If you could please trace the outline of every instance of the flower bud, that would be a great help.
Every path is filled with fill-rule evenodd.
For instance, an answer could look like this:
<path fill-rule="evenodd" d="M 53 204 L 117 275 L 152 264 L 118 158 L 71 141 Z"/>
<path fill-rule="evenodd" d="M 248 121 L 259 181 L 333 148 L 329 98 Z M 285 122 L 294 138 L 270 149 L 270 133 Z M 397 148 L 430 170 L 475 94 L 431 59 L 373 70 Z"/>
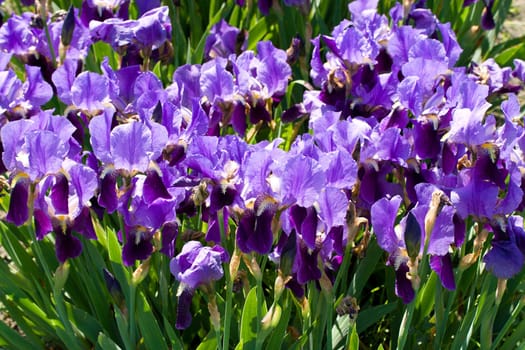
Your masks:
<path fill-rule="evenodd" d="M 331 294 L 333 287 L 332 283 L 324 271 L 323 271 L 319 280 L 320 286 L 321 286 L 321 290 L 328 295 L 332 295 Z"/>
<path fill-rule="evenodd" d="M 73 34 L 75 27 L 75 16 L 74 7 L 70 6 L 68 13 L 64 20 L 61 33 L 61 42 L 64 47 L 66 47 L 70 45 L 72 40 Z"/>
<path fill-rule="evenodd" d="M 238 271 L 240 264 L 241 253 L 239 251 L 236 247 L 230 260 L 229 267 L 230 279 L 235 280 L 237 276 Z"/>
<path fill-rule="evenodd" d="M 54 279 L 55 289 L 58 290 L 62 290 L 68 278 L 69 273 L 70 269 L 70 265 L 67 259 L 64 263 L 60 264 L 55 273 Z"/>
<path fill-rule="evenodd" d="M 270 308 L 270 309 L 266 314 L 261 321 L 262 329 L 264 331 L 272 329 L 276 327 L 279 323 L 282 313 L 282 309 L 280 305 L 278 304 L 273 304 Z"/>
<path fill-rule="evenodd" d="M 498 277 L 498 281 L 496 291 L 496 305 L 498 305 L 501 303 L 502 299 L 503 296 L 506 289 L 507 283 L 507 279 L 499 278 Z"/>
<path fill-rule="evenodd" d="M 420 226 L 412 212 L 409 212 L 407 218 L 406 222 L 406 226 L 404 234 L 404 238 L 406 246 L 408 256 L 413 260 L 415 260 L 419 254 L 421 246 L 421 235 L 422 235 Z"/>
<path fill-rule="evenodd" d="M 244 261 L 248 268 L 250 272 L 258 282 L 262 280 L 262 273 L 260 269 L 259 265 L 256 260 L 255 256 L 254 256 L 250 259 L 245 255 L 243 255 L 243 257 Z"/>
<path fill-rule="evenodd" d="M 132 279 L 132 283 L 133 285 L 137 285 L 141 283 L 147 275 L 149 271 L 150 263 L 150 258 L 148 258 L 148 259 L 141 263 L 141 264 L 133 273 Z"/>
<path fill-rule="evenodd" d="M 278 272 L 278 276 L 276 278 L 274 286 L 274 300 L 276 301 L 279 299 L 283 292 L 285 288 L 285 281 L 283 277 L 282 271 L 279 268 Z"/>
<path fill-rule="evenodd" d="M 220 313 L 219 313 L 215 297 L 214 295 L 211 295 L 208 304 L 208 308 L 210 315 L 210 320 L 212 324 L 214 329 L 216 332 L 220 331 Z"/>

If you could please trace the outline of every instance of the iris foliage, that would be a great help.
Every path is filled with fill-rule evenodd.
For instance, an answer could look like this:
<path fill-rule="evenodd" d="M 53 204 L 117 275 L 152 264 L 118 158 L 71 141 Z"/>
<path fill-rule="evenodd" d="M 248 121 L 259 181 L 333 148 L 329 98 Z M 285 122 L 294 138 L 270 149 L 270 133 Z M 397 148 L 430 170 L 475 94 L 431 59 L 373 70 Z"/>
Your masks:
<path fill-rule="evenodd" d="M 38 1 L 3 1 L 3 23 L 0 29 L 1 207 L 0 238 L 3 260 L 0 264 L 0 346 L 15 349 L 326 349 L 453 348 L 510 349 L 524 345 L 525 233 L 523 222 L 525 179 L 525 134 L 520 92 L 525 82 L 523 39 L 498 39 L 512 1 L 376 1 L 262 0 L 144 1 L 136 0 Z"/>

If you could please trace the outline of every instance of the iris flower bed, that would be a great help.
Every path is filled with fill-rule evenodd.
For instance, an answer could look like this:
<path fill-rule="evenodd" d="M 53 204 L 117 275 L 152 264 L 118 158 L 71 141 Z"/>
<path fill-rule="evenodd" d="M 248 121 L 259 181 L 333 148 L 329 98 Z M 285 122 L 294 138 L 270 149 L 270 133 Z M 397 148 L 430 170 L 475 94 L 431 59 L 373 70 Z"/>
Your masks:
<path fill-rule="evenodd" d="M 0 346 L 12 349 L 477 349 L 513 349 L 525 345 L 524 282 L 525 135 L 520 93 L 525 83 L 524 43 L 518 39 L 498 40 L 511 1 L 262 1 L 128 1 L 25 1 L 3 1 L 3 23 L 0 29 L 0 96 L 2 163 L 0 298 Z"/>

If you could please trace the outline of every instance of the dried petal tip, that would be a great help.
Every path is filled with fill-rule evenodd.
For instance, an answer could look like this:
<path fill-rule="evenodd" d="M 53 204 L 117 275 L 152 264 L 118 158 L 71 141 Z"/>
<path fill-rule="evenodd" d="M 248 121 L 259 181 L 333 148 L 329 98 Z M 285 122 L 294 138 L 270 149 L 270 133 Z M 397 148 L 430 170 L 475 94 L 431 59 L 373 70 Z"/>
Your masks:
<path fill-rule="evenodd" d="M 357 302 L 356 298 L 355 298 L 351 296 L 345 296 L 347 297 L 343 298 L 336 308 L 336 311 L 339 316 L 349 315 L 350 319 L 355 320 L 360 309 L 360 308 Z"/>

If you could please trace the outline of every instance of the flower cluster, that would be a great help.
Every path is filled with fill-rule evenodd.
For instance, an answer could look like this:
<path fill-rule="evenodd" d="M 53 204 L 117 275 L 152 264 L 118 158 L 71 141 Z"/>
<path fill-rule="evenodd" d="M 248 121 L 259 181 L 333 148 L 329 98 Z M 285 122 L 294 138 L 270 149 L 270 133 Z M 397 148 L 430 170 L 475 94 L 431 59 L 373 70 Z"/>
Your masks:
<path fill-rule="evenodd" d="M 523 209 L 525 139 L 522 118 L 516 94 L 525 79 L 525 62 L 516 60 L 514 69 L 499 67 L 493 60 L 469 67 L 456 67 L 461 50 L 449 25 L 440 23 L 428 9 L 414 8 L 406 14 L 400 3 L 391 10 L 389 18 L 376 12 L 377 1 L 361 1 L 349 4 L 351 18 L 340 23 L 331 33 L 312 39 L 311 79 L 315 87 L 305 92 L 303 101 L 283 112 L 282 119 L 298 125 L 308 119 L 308 132 L 298 135 L 289 148 L 281 138 L 255 142 L 254 132 L 275 129 L 282 120 L 276 113 L 292 79 L 291 55 L 268 41 L 258 42 L 255 52 L 244 49 L 244 33 L 222 21 L 215 26 L 206 45 L 204 64 L 178 66 L 168 87 L 148 67 L 151 60 L 161 60 L 170 46 L 171 26 L 167 7 L 146 8 L 136 20 L 127 19 L 127 1 L 115 1 L 88 17 L 95 2 L 85 1 L 81 20 L 74 21 L 71 40 L 63 41 L 67 19 L 48 20 L 51 45 L 31 14 L 11 17 L 0 29 L 0 64 L 3 164 L 10 174 L 11 198 L 7 220 L 19 226 L 34 219 L 38 240 L 52 232 L 55 238 L 57 259 L 62 262 L 80 255 L 83 247 L 77 234 L 96 240 L 92 220 L 110 214 L 123 218 L 118 237 L 123 245 L 123 261 L 128 267 L 158 251 L 172 258 L 171 271 L 191 291 L 223 276 L 221 265 L 230 258 L 222 246 L 226 236 L 233 237 L 241 255 L 266 254 L 286 277 L 286 284 L 300 298 L 308 281 L 331 281 L 358 232 L 370 222 L 380 247 L 388 253 L 388 263 L 396 269 L 396 294 L 409 303 L 418 287 L 418 267 L 425 254 L 446 288 L 455 289 L 452 257 L 465 240 L 466 220 L 476 221 L 479 231 L 493 232 L 492 246 L 484 258 L 487 268 L 499 278 L 509 278 L 520 270 L 525 260 L 525 235 L 522 218 L 514 214 Z M 118 68 L 105 59 L 100 66 L 101 73 L 82 71 L 82 63 L 91 44 L 100 40 L 110 44 L 122 59 Z M 195 241 L 186 242 L 178 256 L 176 248 L 181 223 L 195 217 L 204 222 L 206 247 Z M 54 94 L 67 108 L 63 116 L 41 108 Z M 13 55 L 27 63 L 24 83 L 7 64 Z M 490 103 L 497 97 L 506 97 L 500 109 Z"/>

